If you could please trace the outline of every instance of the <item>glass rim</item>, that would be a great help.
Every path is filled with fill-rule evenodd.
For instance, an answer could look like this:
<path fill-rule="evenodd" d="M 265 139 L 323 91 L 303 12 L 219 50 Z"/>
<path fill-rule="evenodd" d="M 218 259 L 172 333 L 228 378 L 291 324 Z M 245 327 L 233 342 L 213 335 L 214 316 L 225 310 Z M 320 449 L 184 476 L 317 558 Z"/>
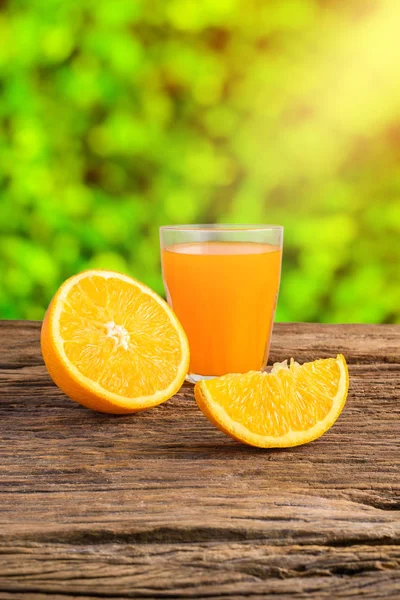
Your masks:
<path fill-rule="evenodd" d="M 249 231 L 260 232 L 272 230 L 283 231 L 284 227 L 280 225 L 268 224 L 185 224 L 181 225 L 168 225 L 160 227 L 160 231 L 214 231 Z"/>

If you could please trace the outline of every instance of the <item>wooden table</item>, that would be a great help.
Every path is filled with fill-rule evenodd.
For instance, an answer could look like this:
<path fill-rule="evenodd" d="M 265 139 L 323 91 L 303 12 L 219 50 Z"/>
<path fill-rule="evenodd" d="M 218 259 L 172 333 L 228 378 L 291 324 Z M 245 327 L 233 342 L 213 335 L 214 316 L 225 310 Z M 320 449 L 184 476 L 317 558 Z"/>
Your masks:
<path fill-rule="evenodd" d="M 293 356 L 302 361 L 344 353 L 350 366 L 350 391 L 347 406 L 335 426 L 318 441 L 295 449 L 268 451 L 240 445 L 213 428 L 196 407 L 191 386 L 186 384 L 172 400 L 157 408 L 131 416 L 110 416 L 91 412 L 70 401 L 53 384 L 44 368 L 39 347 L 40 322 L 0 322 L 0 599 L 179 598 L 400 598 L 400 482 L 399 471 L 400 326 L 281 324 L 275 326 L 271 355 L 272 362 Z"/>

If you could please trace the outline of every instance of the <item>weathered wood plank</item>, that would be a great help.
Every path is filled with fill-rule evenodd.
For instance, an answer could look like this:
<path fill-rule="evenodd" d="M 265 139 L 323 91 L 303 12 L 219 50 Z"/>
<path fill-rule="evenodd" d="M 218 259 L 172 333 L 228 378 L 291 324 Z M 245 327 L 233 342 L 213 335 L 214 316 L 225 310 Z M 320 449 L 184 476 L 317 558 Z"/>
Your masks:
<path fill-rule="evenodd" d="M 304 597 L 314 591 L 318 591 L 318 598 L 346 597 L 353 594 L 357 597 L 393 598 L 396 591 L 400 592 L 400 580 L 395 577 L 400 564 L 400 547 L 387 545 L 368 548 L 357 546 L 329 548 L 322 546 L 272 546 L 259 542 L 254 544 L 244 543 L 199 543 L 191 545 L 167 544 L 149 544 L 134 545 L 109 544 L 80 547 L 58 544 L 47 546 L 36 545 L 11 547 L 0 547 L 0 552 L 7 556 L 3 563 L 0 579 L 0 589 L 6 589 L 9 594 L 21 591 L 56 593 L 62 590 L 63 594 L 85 597 L 95 594 L 111 598 L 120 597 L 195 598 L 224 597 L 245 596 L 270 598 L 287 596 Z M 392 596 L 387 595 L 388 583 L 390 583 Z M 355 575 L 360 584 L 356 586 Z"/>
<path fill-rule="evenodd" d="M 240 445 L 213 428 L 195 406 L 192 387 L 187 383 L 171 401 L 154 409 L 132 416 L 112 416 L 91 412 L 70 401 L 51 382 L 41 360 L 39 344 L 40 324 L 32 322 L 0 322 L 0 598 L 150 598 L 236 598 L 311 598 L 396 598 L 400 596 L 400 446 L 399 442 L 400 390 L 400 328 L 395 326 L 329 326 L 286 324 L 276 326 L 271 354 L 273 361 L 295 356 L 302 361 L 343 351 L 350 364 L 351 386 L 347 406 L 335 426 L 319 440 L 306 446 L 285 450 L 266 451 Z"/>
<path fill-rule="evenodd" d="M 284 360 L 291 357 L 299 358 L 302 362 L 335 355 L 340 352 L 344 354 L 349 363 L 400 363 L 400 356 L 399 325 L 375 325 L 353 324 L 346 325 L 330 324 L 298 323 L 275 323 L 270 352 L 270 363 Z M 0 339 L 7 349 L 3 348 L 0 355 L 0 368 L 13 369 L 20 367 L 40 366 L 43 364 L 39 349 L 40 331 L 41 323 L 37 321 L 1 321 Z"/>

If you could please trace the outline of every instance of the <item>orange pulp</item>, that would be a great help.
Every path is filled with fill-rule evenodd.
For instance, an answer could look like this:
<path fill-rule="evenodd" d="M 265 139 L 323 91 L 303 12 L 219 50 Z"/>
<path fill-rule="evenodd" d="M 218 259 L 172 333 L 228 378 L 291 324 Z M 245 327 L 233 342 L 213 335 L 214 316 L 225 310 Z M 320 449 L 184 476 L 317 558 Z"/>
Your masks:
<path fill-rule="evenodd" d="M 232 242 L 196 242 L 177 244 L 168 247 L 162 251 L 163 274 L 168 300 L 179 319 L 188 337 L 191 357 L 189 373 L 206 376 L 217 376 L 229 373 L 244 373 L 250 370 L 261 370 L 266 364 L 280 279 L 281 251 L 279 247 L 264 243 Z"/>

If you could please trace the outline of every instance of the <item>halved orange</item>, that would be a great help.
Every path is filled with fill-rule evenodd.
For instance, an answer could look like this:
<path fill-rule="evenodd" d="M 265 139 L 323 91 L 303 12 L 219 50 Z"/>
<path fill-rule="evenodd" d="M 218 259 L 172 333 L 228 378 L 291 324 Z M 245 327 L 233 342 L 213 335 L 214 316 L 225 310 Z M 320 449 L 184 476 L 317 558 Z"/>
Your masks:
<path fill-rule="evenodd" d="M 288 447 L 307 443 L 319 437 L 331 427 L 339 416 L 346 402 L 349 382 L 347 364 L 342 354 L 334 358 L 322 359 L 300 365 L 292 359 L 289 366 L 286 361 L 275 364 L 270 373 L 258 372 L 250 372 L 246 374 L 233 374 L 199 382 L 195 387 L 195 397 L 198 405 L 207 418 L 217 427 L 230 436 L 242 442 L 259 447 Z"/>
<path fill-rule="evenodd" d="M 181 386 L 187 373 L 189 364 L 189 348 L 187 338 L 176 316 L 166 302 L 148 287 L 133 278 L 116 272 L 101 270 L 89 270 L 76 275 L 67 280 L 55 294 L 46 313 L 41 332 L 41 344 L 44 361 L 53 380 L 70 398 L 89 408 L 106 413 L 129 413 L 155 406 L 169 399 Z"/>

